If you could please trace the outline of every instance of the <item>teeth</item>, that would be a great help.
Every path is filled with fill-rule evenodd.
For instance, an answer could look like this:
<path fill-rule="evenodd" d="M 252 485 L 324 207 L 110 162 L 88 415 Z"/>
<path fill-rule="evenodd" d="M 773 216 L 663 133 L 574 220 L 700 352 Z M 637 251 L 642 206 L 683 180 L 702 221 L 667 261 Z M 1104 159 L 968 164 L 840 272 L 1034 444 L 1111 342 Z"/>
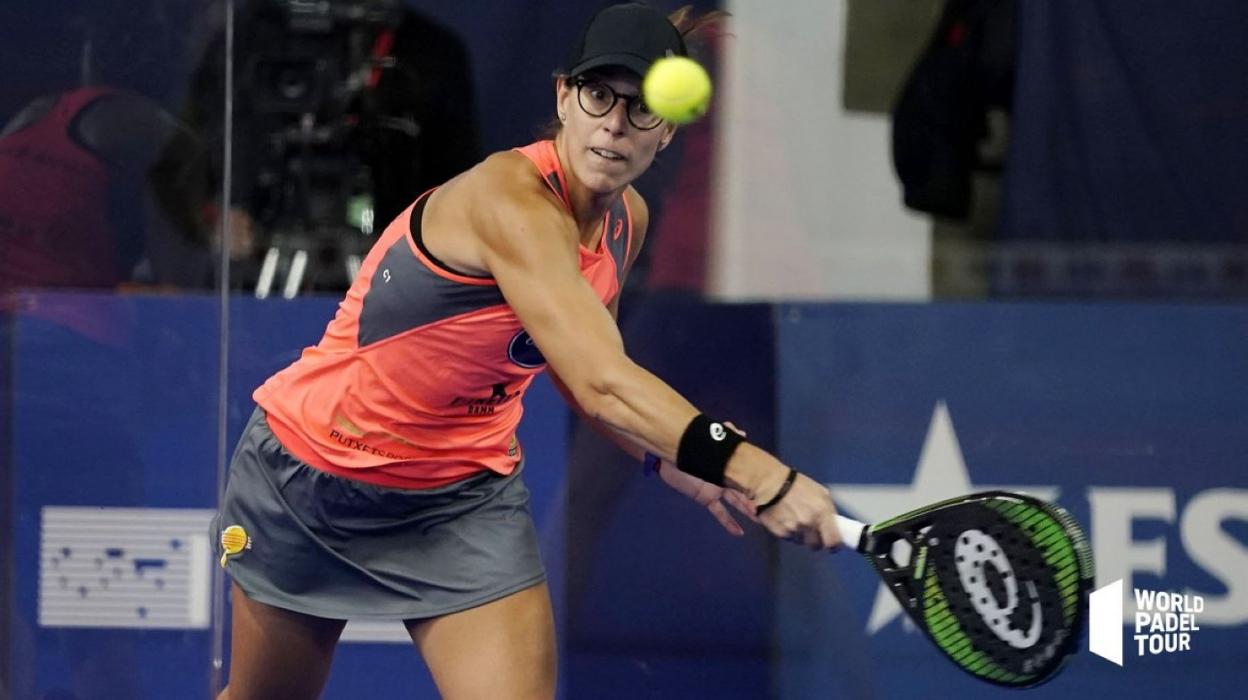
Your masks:
<path fill-rule="evenodd" d="M 614 152 L 596 148 L 593 148 L 592 151 L 602 157 L 613 160 L 623 160 L 622 156 Z"/>

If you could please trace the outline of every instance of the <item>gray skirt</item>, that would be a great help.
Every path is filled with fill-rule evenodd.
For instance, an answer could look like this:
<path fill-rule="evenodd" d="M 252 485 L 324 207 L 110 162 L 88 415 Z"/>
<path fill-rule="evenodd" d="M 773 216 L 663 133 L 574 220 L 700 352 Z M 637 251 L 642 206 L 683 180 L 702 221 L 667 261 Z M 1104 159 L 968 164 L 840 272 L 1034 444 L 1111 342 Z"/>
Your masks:
<path fill-rule="evenodd" d="M 252 599 L 284 609 L 333 619 L 406 619 L 434 617 L 478 606 L 545 581 L 529 505 L 529 493 L 520 477 L 521 467 L 507 477 L 489 471 L 438 489 L 410 490 L 387 488 L 336 476 L 309 466 L 287 452 L 268 427 L 263 410 L 255 410 L 232 457 L 225 495 L 211 526 L 216 555 L 236 583 Z"/>

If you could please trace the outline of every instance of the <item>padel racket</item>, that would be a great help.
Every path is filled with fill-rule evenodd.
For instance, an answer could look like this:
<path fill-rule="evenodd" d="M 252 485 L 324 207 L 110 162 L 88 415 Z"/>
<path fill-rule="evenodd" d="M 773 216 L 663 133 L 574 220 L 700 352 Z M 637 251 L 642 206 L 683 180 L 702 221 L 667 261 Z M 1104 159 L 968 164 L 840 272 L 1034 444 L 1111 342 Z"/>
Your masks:
<path fill-rule="evenodd" d="M 1028 688 L 1053 678 L 1076 648 L 1086 614 L 1087 597 L 1094 580 L 1094 567 L 1088 542 L 1078 525 L 1065 509 L 1025 494 L 993 490 L 943 501 L 870 526 L 838 515 L 843 542 L 866 557 L 914 621 L 950 660 L 975 677 L 1003 686 Z"/>

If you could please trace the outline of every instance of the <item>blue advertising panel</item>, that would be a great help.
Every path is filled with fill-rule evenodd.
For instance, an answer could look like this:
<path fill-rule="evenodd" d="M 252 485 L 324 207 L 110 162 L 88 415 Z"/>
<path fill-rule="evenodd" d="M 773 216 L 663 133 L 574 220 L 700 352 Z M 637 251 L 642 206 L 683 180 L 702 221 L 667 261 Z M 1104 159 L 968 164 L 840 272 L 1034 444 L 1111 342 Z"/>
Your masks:
<path fill-rule="evenodd" d="M 220 302 L 214 298 L 43 293 L 22 295 L 10 326 L 11 403 L 4 410 L 12 444 L 12 606 L 5 635 L 13 697 L 136 698 L 209 698 L 211 649 L 211 596 L 207 520 L 216 502 Z M 271 302 L 238 297 L 231 304 L 227 439 L 231 449 L 252 409 L 251 390 L 319 338 L 338 301 L 325 297 Z M 538 380 L 528 395 L 520 437 L 529 457 L 526 475 L 555 599 L 559 601 L 563 529 L 560 523 L 568 413 L 549 381 Z M 341 643 L 324 698 L 437 697 L 430 679 L 397 622 L 400 643 L 348 642 Z"/>
<path fill-rule="evenodd" d="M 1088 653 L 1086 637 L 1063 675 L 1027 694 L 1032 698 L 1086 697 L 1111 694 L 1135 698 L 1226 697 L 1239 694 L 1248 652 L 1248 476 L 1243 468 L 1248 432 L 1248 309 L 1227 307 L 1100 305 L 855 305 L 782 307 L 778 316 L 779 445 L 784 459 L 829 484 L 841 510 L 863 521 L 877 521 L 943 498 L 994 488 L 1025 490 L 1061 503 L 1084 525 L 1095 552 L 1098 587 L 1123 581 L 1123 666 Z M 867 564 L 851 552 L 819 557 L 794 547 L 782 547 L 776 618 L 780 643 L 779 698 L 997 697 L 1011 692 L 980 682 L 949 664 L 910 622 Z M 1186 651 L 1139 654 L 1131 603 L 1133 589 L 1199 595 L 1203 602 Z"/>
<path fill-rule="evenodd" d="M 771 536 L 743 519 L 746 537 L 729 536 L 707 510 L 669 488 L 659 477 L 645 476 L 639 463 L 580 423 L 571 443 L 568 466 L 568 608 L 566 672 L 566 697 L 602 700 L 632 700 L 638 698 L 767 698 L 771 680 Z M 624 302 L 621 330 L 631 358 L 678 390 L 703 412 L 733 420 L 756 444 L 774 449 L 772 313 L 770 306 L 711 304 L 682 296 L 661 294 Z"/>

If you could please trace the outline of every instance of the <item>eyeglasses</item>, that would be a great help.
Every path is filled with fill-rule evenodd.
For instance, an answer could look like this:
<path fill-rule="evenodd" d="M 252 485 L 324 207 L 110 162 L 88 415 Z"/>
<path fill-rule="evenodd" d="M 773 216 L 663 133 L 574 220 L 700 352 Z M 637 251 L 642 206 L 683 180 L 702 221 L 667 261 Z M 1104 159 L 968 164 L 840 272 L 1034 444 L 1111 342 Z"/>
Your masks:
<path fill-rule="evenodd" d="M 582 110 L 593 117 L 603 117 L 611 111 L 619 100 L 625 100 L 628 121 L 634 127 L 640 130 L 652 130 L 662 123 L 662 118 L 649 110 L 641 95 L 625 95 L 618 93 L 606 83 L 579 78 L 574 82 L 577 88 L 578 102 Z"/>

